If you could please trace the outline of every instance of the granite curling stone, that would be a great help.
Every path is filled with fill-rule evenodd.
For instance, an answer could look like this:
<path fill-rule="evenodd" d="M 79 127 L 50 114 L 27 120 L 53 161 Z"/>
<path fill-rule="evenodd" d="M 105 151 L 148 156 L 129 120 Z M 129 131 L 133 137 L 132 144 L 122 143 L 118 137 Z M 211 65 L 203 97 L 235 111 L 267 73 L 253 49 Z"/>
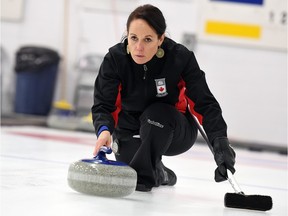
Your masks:
<path fill-rule="evenodd" d="M 98 155 L 91 159 L 84 159 L 77 161 L 73 163 L 69 166 L 68 175 L 68 185 L 73 189 L 78 192 L 93 195 L 111 197 L 121 197 L 129 195 L 135 191 L 137 180 L 137 175 L 136 171 L 125 163 L 109 160 L 106 157 L 106 153 L 110 154 L 112 152 L 111 148 L 101 147 Z"/>

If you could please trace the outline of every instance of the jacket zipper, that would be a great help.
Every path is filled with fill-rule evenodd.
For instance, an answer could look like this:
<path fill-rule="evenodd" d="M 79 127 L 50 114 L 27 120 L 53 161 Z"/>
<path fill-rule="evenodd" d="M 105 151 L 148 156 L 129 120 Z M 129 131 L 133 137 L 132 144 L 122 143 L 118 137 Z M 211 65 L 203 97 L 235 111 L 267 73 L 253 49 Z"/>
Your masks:
<path fill-rule="evenodd" d="M 147 79 L 146 78 L 147 71 L 148 69 L 146 65 L 144 63 L 143 67 L 144 71 L 143 80 Z"/>
<path fill-rule="evenodd" d="M 143 66 L 144 72 L 143 76 L 143 80 L 145 80 L 144 88 L 144 92 L 145 96 L 146 97 L 148 93 L 147 92 L 147 80 L 146 79 L 148 68 L 145 64 Z"/>

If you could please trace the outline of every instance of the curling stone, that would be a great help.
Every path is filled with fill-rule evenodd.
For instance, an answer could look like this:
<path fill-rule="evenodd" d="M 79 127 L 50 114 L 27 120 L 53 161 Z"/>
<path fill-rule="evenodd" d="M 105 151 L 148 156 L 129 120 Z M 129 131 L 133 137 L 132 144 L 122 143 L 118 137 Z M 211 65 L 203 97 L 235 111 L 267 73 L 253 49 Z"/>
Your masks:
<path fill-rule="evenodd" d="M 125 163 L 109 160 L 106 157 L 106 153 L 108 154 L 112 153 L 111 148 L 101 147 L 98 155 L 91 159 L 83 159 L 78 161 L 71 164 L 68 171 L 68 185 L 77 192 L 93 195 L 111 197 L 121 197 L 129 195 L 135 191 L 137 180 L 137 175 L 136 171 Z"/>

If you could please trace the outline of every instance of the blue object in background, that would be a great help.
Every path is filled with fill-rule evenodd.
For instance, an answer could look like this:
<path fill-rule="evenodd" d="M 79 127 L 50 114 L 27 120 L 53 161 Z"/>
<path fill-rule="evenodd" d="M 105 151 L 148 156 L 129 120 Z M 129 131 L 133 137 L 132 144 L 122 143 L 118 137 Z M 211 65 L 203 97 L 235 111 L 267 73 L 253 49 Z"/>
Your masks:
<path fill-rule="evenodd" d="M 38 72 L 31 72 L 27 71 L 17 74 L 16 83 L 15 109 L 15 113 L 33 114 L 38 115 L 47 115 L 50 111 L 53 98 L 56 77 L 58 65 L 54 65 L 47 66 L 47 67 Z"/>
<path fill-rule="evenodd" d="M 14 111 L 17 113 L 29 114 L 34 115 L 48 115 L 50 111 L 52 104 L 54 94 L 55 84 L 58 68 L 60 58 L 56 52 L 46 48 L 30 47 L 24 47 L 17 53 L 17 57 L 15 71 L 17 72 L 16 81 L 16 91 L 14 107 Z"/>

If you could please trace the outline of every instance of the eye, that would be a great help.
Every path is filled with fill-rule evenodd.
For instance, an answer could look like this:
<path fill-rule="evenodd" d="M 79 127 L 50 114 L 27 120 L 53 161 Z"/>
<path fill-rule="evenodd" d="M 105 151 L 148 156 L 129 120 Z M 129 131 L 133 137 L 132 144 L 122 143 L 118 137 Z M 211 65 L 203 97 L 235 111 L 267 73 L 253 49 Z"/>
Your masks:
<path fill-rule="evenodd" d="M 153 40 L 150 38 L 145 38 L 145 42 L 151 42 Z"/>
<path fill-rule="evenodd" d="M 133 41 L 137 41 L 137 37 L 136 36 L 132 36 L 129 38 Z"/>

